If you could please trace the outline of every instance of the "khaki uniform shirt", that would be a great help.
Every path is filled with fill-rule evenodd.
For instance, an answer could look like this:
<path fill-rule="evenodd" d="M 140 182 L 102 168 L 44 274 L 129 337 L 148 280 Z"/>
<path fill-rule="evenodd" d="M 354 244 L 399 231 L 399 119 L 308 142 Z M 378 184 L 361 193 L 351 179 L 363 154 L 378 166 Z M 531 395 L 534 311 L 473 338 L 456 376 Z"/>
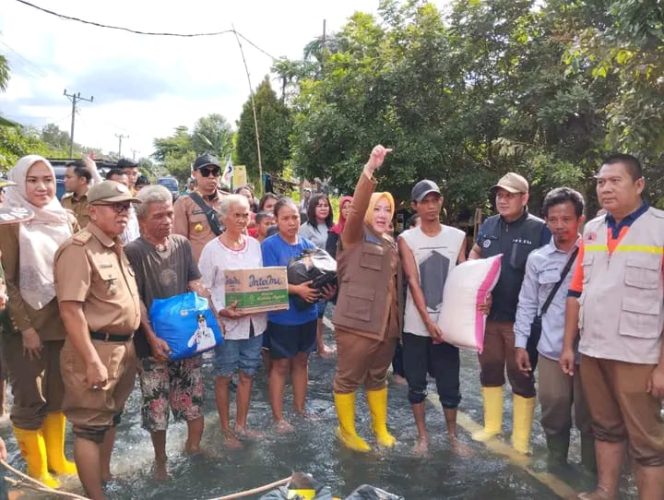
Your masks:
<path fill-rule="evenodd" d="M 77 197 L 75 193 L 68 193 L 61 198 L 61 203 L 64 208 L 72 211 L 77 219 L 80 228 L 86 227 L 90 219 L 89 216 L 89 204 L 87 200 L 87 194 L 82 195 L 81 197 Z"/>
<path fill-rule="evenodd" d="M 19 224 L 0 225 L 0 245 L 1 261 L 4 269 L 8 300 L 6 314 L 2 316 L 3 320 L 3 330 L 8 332 L 24 331 L 33 327 L 39 335 L 42 341 L 61 340 L 65 338 L 65 329 L 60 317 L 57 300 L 53 299 L 44 308 L 37 310 L 32 308 L 28 303 L 23 300 L 20 289 L 20 269 Z M 70 226 L 74 234 L 79 228 L 74 216 L 69 213 Z"/>
<path fill-rule="evenodd" d="M 367 211 L 376 182 L 362 173 L 355 190 L 349 214 L 341 238 L 342 244 L 337 253 L 339 292 L 337 303 L 332 321 L 335 326 L 349 332 L 383 341 L 388 338 L 400 338 L 403 313 L 403 288 L 401 268 L 397 249 L 391 237 L 377 235 L 364 221 L 364 215 Z"/>
<path fill-rule="evenodd" d="M 174 203 L 174 221 L 173 232 L 186 237 L 191 243 L 194 259 L 197 264 L 204 246 L 217 236 L 211 229 L 204 211 L 199 206 L 199 205 L 188 196 L 182 196 Z M 206 203 L 218 213 L 220 208 L 221 197 L 219 194 L 216 199 L 212 201 L 207 200 L 203 197 Z"/>
<path fill-rule="evenodd" d="M 58 302 L 69 301 L 82 302 L 84 314 L 90 330 L 111 334 L 128 335 L 137 330 L 140 322 L 140 307 L 138 291 L 133 271 L 130 266 L 119 239 L 112 239 L 91 221 L 87 227 L 75 235 L 61 246 L 55 257 L 55 280 Z"/>

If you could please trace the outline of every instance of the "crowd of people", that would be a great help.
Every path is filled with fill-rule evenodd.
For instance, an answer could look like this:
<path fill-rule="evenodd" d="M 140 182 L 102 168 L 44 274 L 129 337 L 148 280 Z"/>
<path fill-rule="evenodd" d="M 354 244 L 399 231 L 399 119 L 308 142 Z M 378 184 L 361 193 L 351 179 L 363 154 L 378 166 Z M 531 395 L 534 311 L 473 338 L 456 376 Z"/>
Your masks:
<path fill-rule="evenodd" d="M 388 369 L 405 378 L 417 433 L 414 453 L 425 457 L 430 452 L 425 407 L 429 374 L 433 378 L 443 411 L 451 450 L 463 455 L 468 452 L 457 434 L 457 410 L 461 402 L 459 348 L 447 342 L 438 324 L 447 277 L 463 261 L 502 255 L 501 275 L 492 293 L 478 300 L 478 313 L 487 315 L 483 349 L 479 359 L 485 425 L 471 438 L 485 442 L 503 433 L 505 372 L 512 388 L 512 447 L 528 455 L 537 396 L 552 469 L 567 465 L 573 420 L 581 435 L 582 468 L 597 480 L 596 490 L 578 496 L 590 500 L 616 499 L 624 456 L 631 458 L 641 499 L 664 499 L 664 426 L 661 402 L 664 397 L 664 213 L 648 205 L 642 198 L 645 183 L 638 158 L 621 153 L 605 158 L 596 175 L 598 201 L 605 212 L 584 225 L 584 196 L 564 186 L 545 195 L 541 219 L 528 212 L 529 183 L 515 172 L 504 175 L 489 192 L 498 213 L 484 220 L 471 246 L 464 231 L 440 222 L 444 199 L 438 184 L 426 178 L 414 184 L 411 194 L 412 221 L 408 230 L 394 236 L 395 198 L 388 192 L 376 192 L 376 173 L 392 150 L 377 145 L 359 174 L 354 194 L 340 198 L 337 223 L 327 194 L 306 192 L 301 204 L 269 192 L 257 201 L 249 185 L 228 193 L 220 191 L 221 164 L 215 156 L 201 155 L 192 163 L 193 190 L 175 200 L 167 188 L 142 182 L 137 163 L 124 159 L 102 179 L 92 159 L 70 163 L 65 176 L 66 196 L 57 200 L 55 172 L 47 159 L 32 154 L 19 159 L 2 185 L 5 206 L 25 208 L 34 214 L 30 221 L 0 225 L 0 247 L 6 294 L 0 293 L 2 315 L 2 364 L 14 397 L 9 417 L 29 474 L 50 487 L 59 487 L 58 475 L 77 474 L 89 498 L 104 499 L 104 483 L 111 478 L 110 463 L 117 426 L 137 376 L 142 396 L 141 418 L 154 446 L 156 478 L 167 478 L 166 436 L 170 416 L 187 424 L 186 453 L 199 453 L 204 426 L 204 355 L 171 360 L 169 344 L 154 331 L 149 312 L 154 301 L 192 291 L 208 300 L 225 338 L 214 350 L 214 393 L 225 446 L 232 450 L 261 435 L 249 426 L 253 378 L 263 364 L 268 372 L 268 393 L 276 432 L 293 431 L 283 399 L 290 378 L 294 412 L 306 418 L 309 356 L 336 357 L 336 373 L 331 387 L 338 419 L 337 437 L 345 447 L 358 452 L 370 452 L 371 446 L 355 429 L 356 394 L 364 386 L 377 447 L 392 449 L 398 439 L 388 430 Z M 292 259 L 313 248 L 326 249 L 337 260 L 337 285 L 288 284 L 289 309 L 250 314 L 225 299 L 226 271 L 288 265 Z M 336 303 L 332 317 L 336 347 L 324 343 L 323 318 L 330 301 Z M 67 460 L 64 451 L 66 419 L 73 425 L 74 461 Z M 235 385 L 235 423 L 231 423 L 231 386 Z"/>

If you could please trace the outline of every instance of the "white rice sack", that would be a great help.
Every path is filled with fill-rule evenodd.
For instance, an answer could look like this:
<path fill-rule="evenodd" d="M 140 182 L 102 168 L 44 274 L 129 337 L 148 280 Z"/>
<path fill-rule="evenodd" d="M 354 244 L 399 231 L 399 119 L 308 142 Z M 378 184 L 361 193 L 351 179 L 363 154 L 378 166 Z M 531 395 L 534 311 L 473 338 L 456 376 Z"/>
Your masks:
<path fill-rule="evenodd" d="M 467 261 L 456 266 L 451 272 L 446 281 L 443 297 L 442 309 L 439 315 L 438 324 L 442 331 L 445 341 L 458 347 L 471 349 L 481 353 L 483 351 L 486 316 L 478 310 L 478 306 L 484 303 L 487 295 L 495 287 L 500 275 L 502 254 L 490 258 Z"/>

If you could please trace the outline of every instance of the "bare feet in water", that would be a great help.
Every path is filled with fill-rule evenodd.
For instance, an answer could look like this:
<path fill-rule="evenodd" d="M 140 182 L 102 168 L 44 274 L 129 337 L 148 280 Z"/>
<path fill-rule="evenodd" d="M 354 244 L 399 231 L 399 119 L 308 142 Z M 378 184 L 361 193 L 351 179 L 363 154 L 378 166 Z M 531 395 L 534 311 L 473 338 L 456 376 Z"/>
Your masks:
<path fill-rule="evenodd" d="M 169 479 L 169 475 L 167 469 L 166 461 L 155 461 L 153 471 L 153 476 L 155 480 L 160 481 L 164 481 Z"/>
<path fill-rule="evenodd" d="M 253 440 L 260 439 L 265 435 L 261 432 L 245 427 L 241 427 L 235 426 L 235 433 L 239 438 Z"/>
<path fill-rule="evenodd" d="M 454 453 L 463 458 L 471 457 L 473 453 L 471 448 L 465 444 L 459 441 L 457 437 L 449 437 L 450 445 Z"/>
<path fill-rule="evenodd" d="M 238 450 L 243 448 L 243 444 L 241 442 L 237 437 L 233 431 L 229 430 L 223 431 L 224 437 L 224 445 L 227 449 L 234 450 Z"/>
<path fill-rule="evenodd" d="M 611 494 L 605 489 L 599 486 L 594 492 L 588 492 L 580 493 L 576 498 L 580 500 L 615 500 L 617 497 Z"/>
<path fill-rule="evenodd" d="M 418 457 L 429 457 L 429 442 L 427 438 L 418 438 L 417 442 L 413 448 L 413 454 Z"/>
<path fill-rule="evenodd" d="M 202 451 L 199 444 L 192 444 L 188 442 L 185 443 L 185 448 L 184 450 L 186 454 L 191 455 L 197 455 L 202 453 Z"/>
<path fill-rule="evenodd" d="M 317 421 L 321 419 L 321 416 L 318 414 L 305 409 L 304 411 L 300 411 L 296 409 L 295 410 L 295 411 L 300 418 L 311 421 Z"/>
<path fill-rule="evenodd" d="M 283 419 L 276 422 L 275 421 L 275 426 L 276 432 L 280 434 L 284 434 L 292 432 L 295 430 L 293 426 L 288 422 L 284 419 Z"/>

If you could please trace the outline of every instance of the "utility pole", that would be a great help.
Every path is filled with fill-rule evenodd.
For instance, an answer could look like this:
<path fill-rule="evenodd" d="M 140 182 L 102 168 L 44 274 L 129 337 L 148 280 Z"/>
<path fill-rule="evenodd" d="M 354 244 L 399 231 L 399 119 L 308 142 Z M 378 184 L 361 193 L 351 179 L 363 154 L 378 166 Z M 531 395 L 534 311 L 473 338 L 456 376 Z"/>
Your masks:
<path fill-rule="evenodd" d="M 323 22 L 323 29 L 321 43 L 321 73 L 325 72 L 324 71 L 325 61 L 326 55 L 325 51 L 326 45 L 326 19 L 324 19 Z"/>
<path fill-rule="evenodd" d="M 115 134 L 119 141 L 118 152 L 118 159 L 119 159 L 123 156 L 121 155 L 122 149 L 122 142 L 123 138 L 129 138 L 129 136 L 127 135 L 119 134 Z"/>
<path fill-rule="evenodd" d="M 134 149 L 130 150 L 132 151 L 132 158 L 135 162 L 136 159 L 136 156 L 139 151 L 139 150 Z"/>
<path fill-rule="evenodd" d="M 69 157 L 72 158 L 73 156 L 74 133 L 75 125 L 75 117 L 77 102 L 80 101 L 86 101 L 92 103 L 94 98 L 93 96 L 86 98 L 81 96 L 80 92 L 76 93 L 68 94 L 66 88 L 64 91 L 64 95 L 71 100 L 72 104 L 72 110 L 71 125 L 70 138 Z"/>

